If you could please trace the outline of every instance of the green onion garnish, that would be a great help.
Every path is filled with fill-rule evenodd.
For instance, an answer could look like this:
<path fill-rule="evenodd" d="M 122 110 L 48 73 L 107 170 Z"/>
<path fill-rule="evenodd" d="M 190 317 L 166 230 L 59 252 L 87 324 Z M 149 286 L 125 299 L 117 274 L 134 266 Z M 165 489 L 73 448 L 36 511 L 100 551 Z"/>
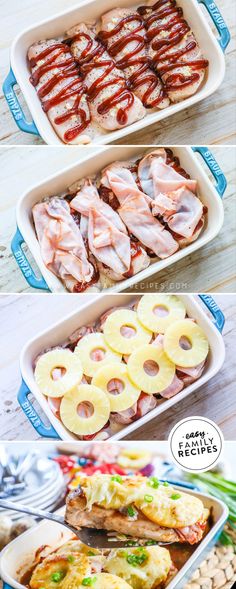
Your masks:
<path fill-rule="evenodd" d="M 121 484 L 123 483 L 123 480 L 121 476 L 119 475 L 115 475 L 111 477 L 111 480 L 117 482 Z"/>
<path fill-rule="evenodd" d="M 144 499 L 147 503 L 151 503 L 153 500 L 153 496 L 151 495 L 146 494 L 144 497 Z"/>
<path fill-rule="evenodd" d="M 68 562 L 73 563 L 74 563 L 75 559 L 76 558 L 72 555 L 68 555 L 67 558 Z"/>
<path fill-rule="evenodd" d="M 94 577 L 85 577 L 82 581 L 82 586 L 91 586 L 96 582 L 97 578 L 96 576 Z"/>
<path fill-rule="evenodd" d="M 51 575 L 51 579 L 52 581 L 57 583 L 61 581 L 64 577 L 65 576 L 63 571 L 60 571 L 56 572 Z"/>
<path fill-rule="evenodd" d="M 152 487 L 153 488 L 158 488 L 159 486 L 159 479 L 158 481 L 157 477 L 150 477 L 149 480 L 148 485 Z"/>
<path fill-rule="evenodd" d="M 169 484 L 166 480 L 164 483 L 163 481 L 163 486 L 168 487 L 169 485 Z"/>
<path fill-rule="evenodd" d="M 140 554 L 129 554 L 126 558 L 127 562 L 131 565 L 135 567 L 140 565 L 147 560 L 148 556 L 144 548 L 141 548 L 141 550 L 138 550 Z"/>
<path fill-rule="evenodd" d="M 181 494 L 175 493 L 177 494 L 172 494 L 171 497 L 172 500 L 179 500 L 177 499 L 181 498 Z"/>
<path fill-rule="evenodd" d="M 136 511 L 132 506 L 128 506 L 127 509 L 127 513 L 129 516 L 130 517 L 134 517 L 136 515 Z"/>

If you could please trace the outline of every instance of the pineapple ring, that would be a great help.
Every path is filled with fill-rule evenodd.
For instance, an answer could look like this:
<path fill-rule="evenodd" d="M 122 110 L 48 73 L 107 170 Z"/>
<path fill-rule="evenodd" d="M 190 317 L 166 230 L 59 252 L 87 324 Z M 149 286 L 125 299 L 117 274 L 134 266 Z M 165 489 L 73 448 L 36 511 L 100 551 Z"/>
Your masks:
<path fill-rule="evenodd" d="M 102 333 L 98 332 L 86 335 L 79 341 L 74 351 L 75 355 L 80 359 L 83 369 L 83 371 L 86 376 L 93 377 L 98 369 L 105 365 L 109 362 L 121 362 L 122 356 L 114 351 L 108 346 Z M 91 354 L 97 350 L 100 350 L 104 352 L 104 356 L 102 359 L 96 360 L 91 357 Z"/>
<path fill-rule="evenodd" d="M 141 346 L 150 342 L 152 336 L 152 332 L 141 325 L 138 319 L 136 312 L 128 309 L 123 309 L 121 310 L 116 310 L 107 317 L 103 328 L 105 340 L 110 347 L 117 352 L 121 353 L 122 355 L 131 354 L 136 348 Z M 130 327 L 136 332 L 132 337 L 125 337 L 121 332 L 121 327 Z"/>
<path fill-rule="evenodd" d="M 138 319 L 144 327 L 158 333 L 164 334 L 168 326 L 171 325 L 174 321 L 184 319 L 186 315 L 186 310 L 182 301 L 176 295 L 155 294 L 151 295 L 148 294 L 143 296 L 138 303 L 137 310 Z M 161 307 L 168 311 L 167 316 L 161 316 L 154 313 L 156 307 Z"/>
<path fill-rule="evenodd" d="M 127 365 L 123 363 L 110 363 L 105 366 L 100 368 L 96 373 L 92 380 L 92 384 L 100 388 L 108 395 L 110 402 L 111 411 L 117 412 L 125 410 L 131 407 L 138 399 L 140 395 L 141 390 L 134 385 L 129 378 L 127 369 Z M 114 379 L 119 379 L 124 386 L 123 390 L 118 394 L 112 394 L 108 389 L 108 383 Z"/>
<path fill-rule="evenodd" d="M 65 395 L 62 400 L 60 408 L 60 416 L 63 423 L 68 430 L 78 435 L 87 435 L 94 434 L 101 430 L 107 422 L 110 414 L 110 403 L 106 394 L 100 388 L 87 384 L 83 384 L 78 386 Z M 92 405 L 94 411 L 92 415 L 85 417 L 80 416 L 77 411 L 78 406 L 83 403 L 88 403 Z"/>
<path fill-rule="evenodd" d="M 118 465 L 124 468 L 134 470 L 140 470 L 147 466 L 151 461 L 151 456 L 150 452 L 138 450 L 138 451 L 131 449 L 123 448 L 121 452 L 118 457 L 117 461 Z"/>
<path fill-rule="evenodd" d="M 205 360 L 209 351 L 209 343 L 201 327 L 189 319 L 186 319 L 181 321 L 176 322 L 171 326 L 169 326 L 164 336 L 164 341 L 163 343 L 165 352 L 170 360 L 180 367 L 192 367 L 196 366 Z M 191 349 L 183 349 L 180 344 L 180 340 L 183 336 L 191 342 Z"/>
<path fill-rule="evenodd" d="M 63 395 L 80 383 L 83 375 L 81 363 L 78 357 L 75 356 L 70 350 L 62 349 L 57 349 L 44 353 L 39 359 L 36 365 L 34 374 L 36 382 L 41 392 L 48 397 L 52 397 L 56 398 L 63 397 Z M 53 370 L 59 367 L 65 369 L 66 373 L 57 380 L 53 380 L 52 376 Z"/>
<path fill-rule="evenodd" d="M 129 376 L 133 383 L 140 387 L 142 391 L 148 394 L 153 394 L 161 392 L 169 386 L 173 380 L 175 373 L 175 364 L 168 358 L 163 349 L 152 345 L 148 345 L 141 347 L 131 354 L 127 364 Z M 159 369 L 157 374 L 153 376 L 147 374 L 144 368 L 144 363 L 151 360 L 157 364 Z"/>

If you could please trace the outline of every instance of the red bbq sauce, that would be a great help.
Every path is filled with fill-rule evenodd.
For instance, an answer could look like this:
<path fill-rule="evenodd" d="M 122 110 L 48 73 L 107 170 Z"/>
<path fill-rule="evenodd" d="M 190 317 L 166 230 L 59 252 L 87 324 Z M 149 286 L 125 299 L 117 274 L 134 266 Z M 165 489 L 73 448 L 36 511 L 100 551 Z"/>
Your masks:
<path fill-rule="evenodd" d="M 146 108 L 154 108 L 167 96 L 162 87 L 160 89 L 158 97 L 151 99 L 152 94 L 159 85 L 160 81 L 155 73 L 151 70 L 147 56 L 139 53 L 145 48 L 146 42 L 146 35 L 141 35 L 144 31 L 144 23 L 141 15 L 137 14 L 124 16 L 119 22 L 111 31 L 100 31 L 98 36 L 107 48 L 108 42 L 114 36 L 124 29 L 125 25 L 128 23 L 138 22 L 136 28 L 129 32 L 125 28 L 125 36 L 117 40 L 110 43 L 108 50 L 110 55 L 116 60 L 117 55 L 131 42 L 136 42 L 135 47 L 126 53 L 124 57 L 116 61 L 116 66 L 122 70 L 132 66 L 139 66 L 128 79 L 129 86 L 133 91 L 147 83 L 147 90 L 143 93 L 142 102 Z"/>
<path fill-rule="evenodd" d="M 183 11 L 181 7 L 177 7 L 176 0 L 158 0 L 152 7 L 142 6 L 138 8 L 139 14 L 145 16 L 145 26 L 147 30 L 147 40 L 150 44 L 152 49 L 155 53 L 152 60 L 161 76 L 173 71 L 165 80 L 164 87 L 167 92 L 181 89 L 199 81 L 200 77 L 198 70 L 206 69 L 210 63 L 204 59 L 181 60 L 181 58 L 198 46 L 195 40 L 189 41 L 184 48 L 178 49 L 170 54 L 168 50 L 173 50 L 184 38 L 186 34 L 190 32 L 190 28 L 183 16 Z M 187 67 L 191 68 L 191 72 L 187 75 L 181 72 L 173 72 L 178 68 Z M 161 31 L 165 31 L 169 34 L 164 38 L 154 39 Z M 162 21 L 168 16 L 168 23 Z"/>
<path fill-rule="evenodd" d="M 54 123 L 58 125 L 62 124 L 75 116 L 80 118 L 80 123 L 73 126 L 64 133 L 64 141 L 71 141 L 77 137 L 82 131 L 84 131 L 90 122 L 91 118 L 81 105 L 81 100 L 85 92 L 83 85 L 82 79 L 79 75 L 78 67 L 72 55 L 61 61 L 57 61 L 59 56 L 67 54 L 69 50 L 65 44 L 59 42 L 51 45 L 39 53 L 36 57 L 29 60 L 31 68 L 36 67 L 39 61 L 44 61 L 31 75 L 30 80 L 33 85 L 37 86 L 43 76 L 56 68 L 55 72 L 50 79 L 41 86 L 37 93 L 42 103 L 43 110 L 47 113 L 50 109 L 69 99 L 73 96 L 75 97 L 74 104 L 63 114 L 54 118 Z M 68 82 L 63 88 L 52 97 L 48 98 L 49 95 L 59 82 L 71 77 L 75 78 Z"/>
<path fill-rule="evenodd" d="M 135 98 L 128 88 L 125 80 L 118 76 L 111 79 L 107 79 L 109 75 L 113 70 L 115 66 L 114 59 L 107 57 L 107 59 L 103 58 L 106 50 L 99 41 L 94 46 L 94 40 L 86 33 L 82 32 L 73 37 L 73 42 L 80 41 L 83 39 L 87 41 L 87 45 L 83 50 L 78 58 L 83 76 L 85 76 L 95 68 L 103 68 L 103 73 L 92 83 L 90 87 L 86 86 L 87 95 L 90 102 L 99 96 L 100 92 L 105 89 L 116 84 L 120 87 L 117 90 L 111 89 L 111 95 L 98 106 L 97 111 L 100 115 L 106 114 L 114 107 L 123 101 L 126 101 L 126 104 L 118 109 L 117 114 L 117 122 L 121 125 L 127 124 L 128 118 L 128 111 L 132 106 Z"/>

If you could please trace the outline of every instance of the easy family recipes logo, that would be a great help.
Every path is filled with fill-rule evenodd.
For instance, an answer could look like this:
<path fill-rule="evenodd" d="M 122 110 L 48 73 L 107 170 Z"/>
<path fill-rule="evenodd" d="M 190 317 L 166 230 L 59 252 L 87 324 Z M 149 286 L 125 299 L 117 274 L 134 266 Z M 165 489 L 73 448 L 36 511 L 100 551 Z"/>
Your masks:
<path fill-rule="evenodd" d="M 171 453 L 174 462 L 184 470 L 194 472 L 204 471 L 214 466 L 219 461 L 223 446 L 223 436 L 221 431 L 214 422 L 202 417 L 198 416 L 185 419 L 177 423 L 171 432 L 168 439 Z"/>

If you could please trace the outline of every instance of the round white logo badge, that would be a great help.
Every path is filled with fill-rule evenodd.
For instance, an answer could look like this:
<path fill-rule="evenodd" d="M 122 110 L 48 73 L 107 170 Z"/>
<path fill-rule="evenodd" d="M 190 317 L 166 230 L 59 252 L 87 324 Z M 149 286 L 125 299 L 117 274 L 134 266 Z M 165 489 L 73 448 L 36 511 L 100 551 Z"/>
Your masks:
<path fill-rule="evenodd" d="M 212 421 L 204 417 L 199 416 L 195 416 L 184 419 L 177 423 L 170 433 L 168 440 L 172 457 L 177 466 L 188 472 L 203 472 L 214 467 L 219 460 L 223 447 L 224 438 L 222 433 L 218 426 Z"/>

